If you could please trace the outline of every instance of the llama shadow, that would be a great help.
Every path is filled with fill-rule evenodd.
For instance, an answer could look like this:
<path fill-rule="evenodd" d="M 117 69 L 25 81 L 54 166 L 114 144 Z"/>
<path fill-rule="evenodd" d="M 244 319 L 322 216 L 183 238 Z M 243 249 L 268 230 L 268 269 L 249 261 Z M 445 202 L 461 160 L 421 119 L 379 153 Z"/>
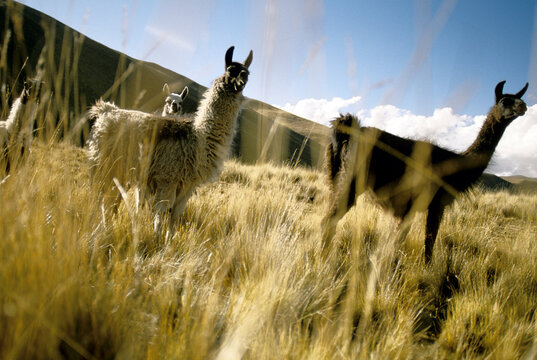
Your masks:
<path fill-rule="evenodd" d="M 424 343 L 432 343 L 437 340 L 442 331 L 443 326 L 449 314 L 449 305 L 454 296 L 460 291 L 461 287 L 459 276 L 452 263 L 452 253 L 453 243 L 447 238 L 447 260 L 441 275 L 441 281 L 433 283 L 428 283 L 422 280 L 418 286 L 421 296 L 425 297 L 429 294 L 433 293 L 434 298 L 427 307 L 418 314 L 413 327 L 413 331 L 415 335 L 420 335 L 420 341 Z"/>
<path fill-rule="evenodd" d="M 432 343 L 436 341 L 442 332 L 445 322 L 450 314 L 450 304 L 452 300 L 461 290 L 460 271 L 453 263 L 454 243 L 448 236 L 443 242 L 446 249 L 441 252 L 446 254 L 447 258 L 443 260 L 437 259 L 434 263 L 430 263 L 425 270 L 430 275 L 430 268 L 435 265 L 443 267 L 439 274 L 434 276 L 434 279 L 428 278 L 421 279 L 418 284 L 419 295 L 428 305 L 417 315 L 412 328 L 420 343 Z M 352 262 L 349 258 L 350 249 L 346 248 L 346 240 L 338 243 L 337 254 L 337 261 L 339 265 L 335 274 L 334 281 L 344 281 L 334 304 L 334 314 L 340 313 L 343 309 L 346 297 L 351 296 L 351 280 L 349 276 L 349 267 Z M 369 314 L 364 315 L 363 311 L 357 310 L 352 314 L 352 327 L 351 342 L 358 338 L 364 322 L 370 327 L 377 328 L 382 326 L 383 319 L 394 316 L 389 309 L 381 309 L 373 306 Z M 395 287 L 404 282 L 405 268 L 410 265 L 404 251 L 396 247 L 387 259 L 379 259 L 379 262 L 385 261 L 385 276 L 392 278 Z M 361 248 L 360 252 L 364 260 L 358 267 L 362 273 L 368 273 L 374 265 L 372 261 L 382 241 L 377 233 L 367 230 L 361 234 Z M 493 269 L 487 272 L 487 281 L 493 282 L 497 276 Z M 305 324 L 308 332 L 313 333 L 312 324 Z"/>

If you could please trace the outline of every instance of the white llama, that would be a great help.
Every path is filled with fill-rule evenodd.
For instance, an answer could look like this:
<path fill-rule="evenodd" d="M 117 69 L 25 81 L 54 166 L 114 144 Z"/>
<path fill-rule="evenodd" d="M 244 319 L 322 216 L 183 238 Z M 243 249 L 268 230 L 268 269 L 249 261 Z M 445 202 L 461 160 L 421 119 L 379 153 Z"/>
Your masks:
<path fill-rule="evenodd" d="M 163 91 L 166 97 L 164 106 L 162 112 L 162 116 L 173 116 L 180 117 L 183 113 L 183 103 L 189 92 L 188 88 L 186 85 L 180 94 L 170 92 L 169 86 L 166 82 L 163 87 Z"/>
<path fill-rule="evenodd" d="M 242 92 L 247 82 L 253 54 L 251 50 L 243 65 L 232 61 L 234 47 L 230 47 L 225 54 L 225 73 L 214 81 L 211 88 L 207 89 L 195 115 L 191 118 L 162 117 L 138 111 L 120 109 L 111 103 L 100 100 L 89 111 L 89 117 L 95 119 L 89 142 L 89 158 L 92 163 L 92 180 L 99 185 L 113 205 L 117 205 L 119 196 L 112 179 L 116 178 L 123 187 L 138 185 L 143 196 L 152 200 L 156 209 L 155 230 L 162 212 L 171 211 L 171 221 L 175 222 L 183 212 L 187 201 L 197 186 L 212 179 L 219 174 L 223 161 L 229 153 L 237 117 L 244 99 Z"/>
<path fill-rule="evenodd" d="M 9 172 L 10 164 L 19 161 L 26 149 L 29 149 L 32 139 L 32 129 L 37 103 L 31 98 L 33 90 L 30 84 L 25 81 L 21 95 L 13 102 L 8 119 L 4 121 L 0 121 L 0 155 L 1 161 L 5 163 L 6 172 Z"/>

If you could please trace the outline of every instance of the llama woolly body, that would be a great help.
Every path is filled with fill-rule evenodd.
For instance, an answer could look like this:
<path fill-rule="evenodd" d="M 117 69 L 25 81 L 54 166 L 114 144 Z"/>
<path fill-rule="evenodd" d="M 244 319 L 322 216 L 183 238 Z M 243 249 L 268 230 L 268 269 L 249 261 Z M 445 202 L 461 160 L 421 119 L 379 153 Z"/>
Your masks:
<path fill-rule="evenodd" d="M 164 117 L 138 111 L 121 109 L 109 102 L 99 101 L 89 110 L 89 117 L 96 119 L 89 143 L 89 158 L 92 163 L 93 180 L 102 181 L 103 191 L 108 192 L 113 186 L 113 177 L 117 178 L 122 186 L 138 185 L 142 191 L 142 195 L 151 197 L 158 212 L 172 210 L 172 221 L 178 218 L 182 213 L 188 199 L 197 186 L 217 176 L 229 151 L 233 136 L 237 116 L 244 98 L 241 91 L 230 91 L 225 74 L 214 81 L 212 87 L 205 92 L 198 109 L 193 117 Z M 118 199 L 116 195 L 114 201 Z"/>

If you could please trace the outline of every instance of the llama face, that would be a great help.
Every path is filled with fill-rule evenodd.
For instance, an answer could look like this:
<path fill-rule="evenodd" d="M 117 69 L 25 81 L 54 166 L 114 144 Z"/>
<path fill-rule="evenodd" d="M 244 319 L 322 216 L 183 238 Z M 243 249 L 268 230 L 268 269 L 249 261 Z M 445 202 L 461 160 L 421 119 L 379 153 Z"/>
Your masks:
<path fill-rule="evenodd" d="M 39 102 L 39 98 L 37 92 L 37 82 L 31 80 L 29 81 L 24 81 L 22 93 L 21 91 L 21 100 L 23 104 L 26 104 L 29 100 L 33 100 L 37 103 Z"/>
<path fill-rule="evenodd" d="M 188 93 L 188 87 L 185 87 L 181 93 L 182 94 L 173 93 L 169 93 L 169 89 L 167 84 L 165 84 L 163 89 L 167 96 L 166 97 L 164 106 L 162 114 L 164 116 L 168 116 L 181 115 L 183 110 L 183 100 L 187 97 Z"/>
<path fill-rule="evenodd" d="M 30 97 L 30 92 L 31 88 L 30 84 L 25 81 L 24 84 L 23 90 L 21 94 L 21 100 L 23 104 L 26 104 Z"/>
<path fill-rule="evenodd" d="M 39 105 L 39 89 L 41 84 L 38 82 L 33 80 L 24 81 L 23 88 L 20 97 L 20 102 L 25 106 L 19 110 L 22 117 L 26 121 L 31 122 L 31 120 L 35 118 L 36 112 Z"/>
<path fill-rule="evenodd" d="M 249 72 L 248 68 L 250 65 L 253 57 L 253 53 L 251 50 L 244 63 L 244 64 L 232 61 L 232 56 L 234 48 L 233 46 L 228 49 L 225 56 L 226 66 L 226 70 L 224 80 L 225 85 L 233 92 L 237 93 L 241 92 L 244 88 L 248 80 Z"/>
<path fill-rule="evenodd" d="M 528 83 L 516 94 L 503 94 L 503 87 L 506 81 L 501 81 L 503 82 L 498 83 L 495 90 L 496 101 L 496 105 L 500 107 L 502 114 L 502 118 L 508 120 L 514 120 L 516 117 L 524 115 L 527 109 L 527 105 L 525 103 L 521 98 L 525 93 L 528 87 Z"/>

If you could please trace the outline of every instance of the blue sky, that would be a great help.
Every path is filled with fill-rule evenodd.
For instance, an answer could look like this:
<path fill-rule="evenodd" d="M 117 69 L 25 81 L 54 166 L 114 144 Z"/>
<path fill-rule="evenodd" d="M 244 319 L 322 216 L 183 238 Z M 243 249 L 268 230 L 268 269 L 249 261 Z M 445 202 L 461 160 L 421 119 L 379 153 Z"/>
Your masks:
<path fill-rule="evenodd" d="M 516 92 L 528 81 L 530 86 L 525 98 L 530 108 L 527 115 L 512 124 L 499 145 L 491 171 L 500 174 L 523 174 L 537 177 L 537 131 L 537 74 L 537 0 L 502 1 L 498 0 L 403 0 L 355 1 L 287 0 L 252 1 L 235 0 L 157 1 L 127 0 L 111 1 L 27 0 L 22 2 L 46 13 L 102 43 L 136 58 L 157 63 L 207 86 L 223 72 L 224 54 L 229 45 L 235 45 L 235 57 L 242 62 L 251 48 L 254 53 L 250 79 L 244 95 L 278 106 L 324 124 L 341 110 L 358 113 L 366 123 L 405 136 L 430 139 L 454 150 L 462 150 L 471 143 L 493 101 L 495 84 L 506 79 L 505 92 Z"/>

